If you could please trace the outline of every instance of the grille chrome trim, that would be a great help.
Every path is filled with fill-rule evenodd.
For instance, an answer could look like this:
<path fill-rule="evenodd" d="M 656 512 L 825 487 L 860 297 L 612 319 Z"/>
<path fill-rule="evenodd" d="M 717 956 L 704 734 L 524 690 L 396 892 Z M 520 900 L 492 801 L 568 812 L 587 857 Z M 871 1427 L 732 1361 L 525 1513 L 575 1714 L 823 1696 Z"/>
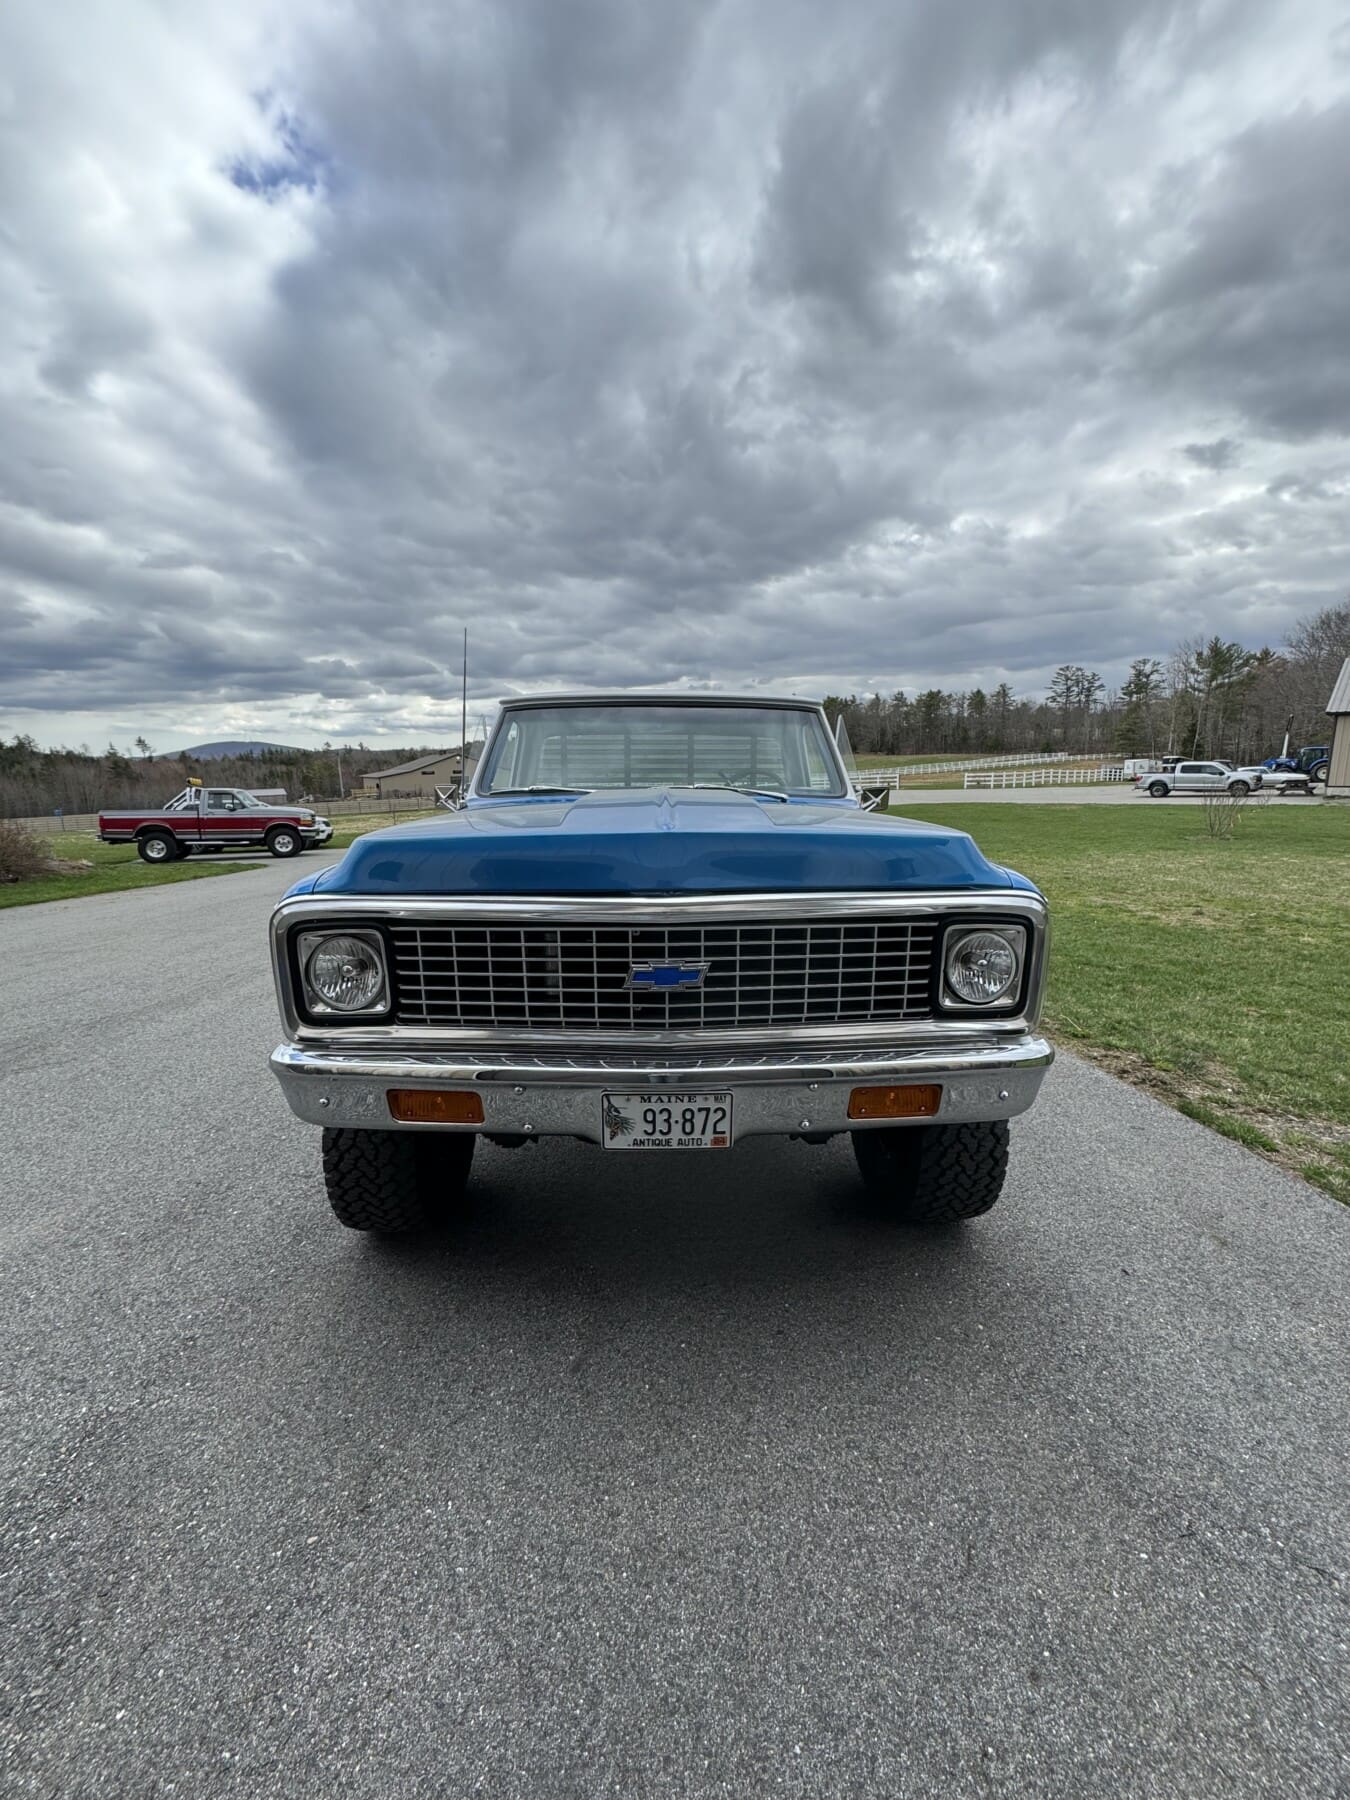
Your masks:
<path fill-rule="evenodd" d="M 292 1042 L 387 1049 L 423 1045 L 428 1049 L 497 1045 L 572 1052 L 602 1049 L 622 1054 L 647 1047 L 677 1053 L 686 1048 L 750 1050 L 847 1042 L 859 1045 L 924 1041 L 957 1044 L 975 1041 L 996 1028 L 999 1035 L 1032 1029 L 1039 1019 L 1049 932 L 1046 903 L 1034 890 L 1003 887 L 905 893 L 872 891 L 650 896 L 515 896 L 511 897 L 363 896 L 317 893 L 282 899 L 271 918 L 274 979 L 285 1032 Z M 287 947 L 290 934 L 302 925 L 335 928 L 342 924 L 389 929 L 418 922 L 493 922 L 524 926 L 568 923 L 676 926 L 758 920 L 936 919 L 945 923 L 1004 918 L 1027 925 L 1030 936 L 1023 1005 L 1016 1015 L 997 1018 L 947 1015 L 891 1024 L 779 1025 L 730 1030 L 710 1026 L 646 1031 L 599 1032 L 535 1028 L 501 1029 L 354 1025 L 338 1028 L 305 1021 L 297 1011 Z"/>
<path fill-rule="evenodd" d="M 387 926 L 397 998 L 393 1022 L 404 1027 L 616 1032 L 893 1024 L 931 1017 L 939 922 L 934 914 L 920 919 L 760 920 L 652 925 L 560 923 L 554 925 L 423 921 Z M 645 990 L 631 982 L 630 970 L 648 965 L 707 968 L 698 986 Z"/>

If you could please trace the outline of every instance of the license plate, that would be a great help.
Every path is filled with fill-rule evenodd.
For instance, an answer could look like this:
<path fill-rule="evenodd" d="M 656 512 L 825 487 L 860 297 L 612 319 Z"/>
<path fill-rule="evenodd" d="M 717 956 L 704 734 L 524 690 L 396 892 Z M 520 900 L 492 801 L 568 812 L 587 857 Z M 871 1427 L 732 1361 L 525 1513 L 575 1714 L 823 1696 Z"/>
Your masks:
<path fill-rule="evenodd" d="M 733 1095 L 729 1092 L 675 1093 L 664 1091 L 647 1093 L 604 1093 L 602 1097 L 602 1143 L 607 1150 L 727 1149 L 732 1145 Z"/>

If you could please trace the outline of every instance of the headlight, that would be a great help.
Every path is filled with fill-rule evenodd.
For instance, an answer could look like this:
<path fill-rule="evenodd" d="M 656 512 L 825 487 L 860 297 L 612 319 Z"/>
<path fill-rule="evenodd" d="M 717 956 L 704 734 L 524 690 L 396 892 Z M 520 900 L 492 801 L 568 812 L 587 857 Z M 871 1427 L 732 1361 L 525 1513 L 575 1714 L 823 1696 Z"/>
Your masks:
<path fill-rule="evenodd" d="M 307 1009 L 312 1012 L 348 1014 L 383 1012 L 388 1006 L 388 986 L 382 942 L 376 933 L 305 933 L 300 934 L 297 951 Z"/>
<path fill-rule="evenodd" d="M 945 1003 L 949 1006 L 989 1007 L 1016 997 L 1025 954 L 1026 932 L 1022 926 L 1007 925 L 949 932 L 944 959 Z"/>

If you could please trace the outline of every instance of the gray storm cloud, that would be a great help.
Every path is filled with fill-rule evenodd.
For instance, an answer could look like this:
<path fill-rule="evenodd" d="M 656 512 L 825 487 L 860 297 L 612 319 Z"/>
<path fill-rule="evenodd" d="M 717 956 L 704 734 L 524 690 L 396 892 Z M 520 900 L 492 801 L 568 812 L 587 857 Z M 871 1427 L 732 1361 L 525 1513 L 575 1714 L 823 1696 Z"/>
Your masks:
<path fill-rule="evenodd" d="M 437 735 L 457 681 L 461 627 L 471 628 L 477 696 L 527 687 L 759 682 L 810 691 L 1000 681 L 1034 693 L 1059 661 L 1105 671 L 1202 630 L 1276 643 L 1298 613 L 1343 596 L 1350 464 L 1350 46 L 1336 6 L 996 0 L 628 5 L 626 0 L 465 0 L 441 9 L 338 8 L 15 9 L 0 30 L 0 328 L 0 728 L 95 739 L 126 722 L 405 739 Z"/>

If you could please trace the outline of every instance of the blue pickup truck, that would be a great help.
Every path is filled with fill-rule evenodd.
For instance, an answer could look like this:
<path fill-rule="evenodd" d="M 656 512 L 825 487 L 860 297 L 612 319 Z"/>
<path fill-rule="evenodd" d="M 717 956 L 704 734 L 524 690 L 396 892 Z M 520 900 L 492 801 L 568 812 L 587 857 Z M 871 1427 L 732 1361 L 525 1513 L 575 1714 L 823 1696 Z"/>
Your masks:
<path fill-rule="evenodd" d="M 964 832 L 861 809 L 820 705 L 777 698 L 579 695 L 517 699 L 503 705 L 462 810 L 361 837 L 338 864 L 298 881 L 274 912 L 270 943 L 285 1037 L 271 1063 L 295 1115 L 321 1128 L 328 1200 L 345 1226 L 383 1234 L 422 1230 L 448 1217 L 463 1195 L 477 1139 L 515 1147 L 550 1134 L 584 1140 L 614 1154 L 722 1151 L 766 1133 L 817 1142 L 848 1132 L 865 1186 L 897 1219 L 933 1225 L 977 1216 L 995 1204 L 1006 1176 L 1010 1119 L 1032 1105 L 1054 1052 L 1037 1030 L 1047 955 L 1047 904 L 1030 880 L 987 860 Z"/>

